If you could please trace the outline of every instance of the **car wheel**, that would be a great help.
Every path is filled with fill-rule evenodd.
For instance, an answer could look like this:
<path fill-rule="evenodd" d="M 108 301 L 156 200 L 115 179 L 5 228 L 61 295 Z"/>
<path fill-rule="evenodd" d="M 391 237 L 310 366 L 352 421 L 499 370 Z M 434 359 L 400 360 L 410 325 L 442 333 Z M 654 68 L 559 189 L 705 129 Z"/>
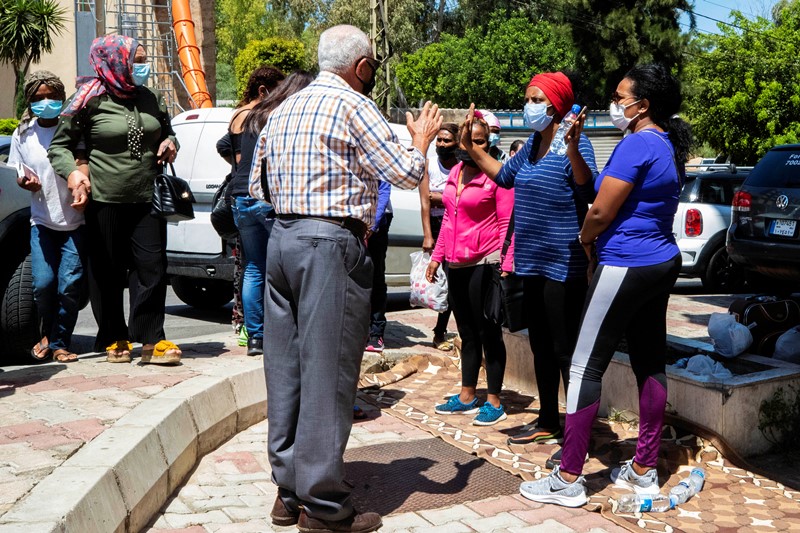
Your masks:
<path fill-rule="evenodd" d="M 181 301 L 193 307 L 203 309 L 214 309 L 223 306 L 232 300 L 233 296 L 233 282 L 218 280 L 211 280 L 181 276 L 173 276 L 171 279 L 171 284 L 175 293 Z"/>
<path fill-rule="evenodd" d="M 11 276 L 1 296 L 0 307 L 0 352 L 6 357 L 10 356 L 16 361 L 33 362 L 29 355 L 31 348 L 40 340 L 39 333 L 39 319 L 33 294 L 33 280 L 30 256 L 27 256 L 18 266 Z"/>
<path fill-rule="evenodd" d="M 745 284 L 747 277 L 746 270 L 741 266 L 733 262 L 729 257 L 724 245 L 717 249 L 709 260 L 701 279 L 704 288 L 710 292 L 719 293 L 734 293 L 742 290 Z"/>

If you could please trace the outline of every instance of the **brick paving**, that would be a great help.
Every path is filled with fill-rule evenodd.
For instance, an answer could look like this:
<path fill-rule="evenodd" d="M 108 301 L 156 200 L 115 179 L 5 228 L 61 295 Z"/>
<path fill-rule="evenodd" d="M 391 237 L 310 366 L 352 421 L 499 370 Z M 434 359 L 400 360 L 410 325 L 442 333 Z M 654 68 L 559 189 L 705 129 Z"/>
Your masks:
<path fill-rule="evenodd" d="M 248 359 L 231 334 L 183 341 L 184 363 L 176 368 L 136 364 L 107 364 L 102 356 L 88 353 L 72 364 L 50 363 L 0 372 L 0 532 L 4 516 L 60 465 L 142 402 L 197 376 L 216 375 L 231 367 L 258 368 L 262 363 L 260 357 Z M 265 518 L 274 497 L 264 450 L 265 422 L 251 427 L 202 460 L 189 481 L 171 501 L 150 531 L 270 531 Z M 513 496 L 472 502 L 466 489 L 463 495 L 464 504 L 455 510 L 442 509 L 387 516 L 385 530 L 442 531 L 592 531 L 619 531 L 616 526 L 586 511 L 567 512 L 550 506 L 546 510 Z M 386 339 L 386 359 L 396 359 L 407 354 L 436 351 L 428 345 L 436 316 L 427 310 L 409 310 L 390 313 Z M 710 312 L 726 310 L 730 297 L 688 295 L 672 296 L 668 321 L 668 333 L 698 340 L 707 340 L 705 325 Z M 429 436 L 416 429 L 386 415 L 355 427 L 350 446 L 361 446 Z M 447 515 L 455 518 L 441 522 Z M 550 529 L 557 521 L 559 529 Z"/>

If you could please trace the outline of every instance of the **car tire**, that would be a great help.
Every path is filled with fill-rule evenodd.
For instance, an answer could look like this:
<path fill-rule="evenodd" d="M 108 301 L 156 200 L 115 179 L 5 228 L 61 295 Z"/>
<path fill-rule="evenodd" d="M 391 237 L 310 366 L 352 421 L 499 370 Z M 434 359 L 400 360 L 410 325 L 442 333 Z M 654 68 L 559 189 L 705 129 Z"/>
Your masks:
<path fill-rule="evenodd" d="M 225 305 L 233 299 L 233 283 L 228 281 L 218 280 L 212 280 L 182 276 L 173 276 L 171 279 L 172 288 L 179 299 L 190 306 L 201 309 L 215 309 Z"/>
<path fill-rule="evenodd" d="M 701 277 L 701 281 L 704 288 L 708 291 L 714 293 L 735 293 L 743 290 L 747 279 L 747 273 L 744 267 L 733 262 L 729 257 L 724 244 L 713 253 L 708 262 Z"/>
<path fill-rule="evenodd" d="M 12 274 L 2 293 L 0 303 L 0 352 L 5 357 L 12 357 L 15 362 L 33 362 L 29 355 L 31 349 L 40 339 L 39 319 L 33 293 L 33 280 L 30 255 L 28 255 L 18 266 Z"/>

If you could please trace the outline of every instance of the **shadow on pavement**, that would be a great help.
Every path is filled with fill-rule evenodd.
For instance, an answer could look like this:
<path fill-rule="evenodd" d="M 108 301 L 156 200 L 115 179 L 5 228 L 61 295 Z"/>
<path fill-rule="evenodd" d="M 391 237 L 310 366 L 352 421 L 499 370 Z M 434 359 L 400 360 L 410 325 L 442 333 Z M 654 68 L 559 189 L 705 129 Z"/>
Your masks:
<path fill-rule="evenodd" d="M 34 365 L 28 367 L 2 371 L 0 375 L 0 399 L 15 394 L 17 388 L 27 386 L 42 381 L 46 381 L 67 368 L 67 364 L 61 363 L 58 364 Z M 74 365 L 76 363 L 69 363 Z"/>

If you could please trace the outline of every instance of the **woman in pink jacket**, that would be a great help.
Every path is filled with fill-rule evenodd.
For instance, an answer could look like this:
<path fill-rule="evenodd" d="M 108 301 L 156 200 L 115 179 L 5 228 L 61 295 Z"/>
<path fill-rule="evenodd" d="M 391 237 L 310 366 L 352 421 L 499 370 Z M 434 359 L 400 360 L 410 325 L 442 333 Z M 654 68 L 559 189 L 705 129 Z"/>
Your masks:
<path fill-rule="evenodd" d="M 492 425 L 507 418 L 499 399 L 506 365 L 506 350 L 503 342 L 501 326 L 484 317 L 484 303 L 492 277 L 492 270 L 502 264 L 502 271 L 513 272 L 511 248 L 505 257 L 501 257 L 502 246 L 513 209 L 513 191 L 500 188 L 479 169 L 461 145 L 456 155 L 459 161 L 451 171 L 443 193 L 445 212 L 440 233 L 426 275 L 431 283 L 443 258 L 450 263 L 448 278 L 450 301 L 461 339 L 462 385 L 460 394 L 454 395 L 445 403 L 434 407 L 438 414 L 477 414 L 473 421 L 474 425 Z M 480 118 L 473 123 L 472 140 L 474 145 L 488 152 L 489 126 Z M 487 401 L 479 407 L 476 389 L 482 358 L 485 354 L 488 389 Z M 465 125 L 461 125 L 459 137 L 463 136 Z"/>

